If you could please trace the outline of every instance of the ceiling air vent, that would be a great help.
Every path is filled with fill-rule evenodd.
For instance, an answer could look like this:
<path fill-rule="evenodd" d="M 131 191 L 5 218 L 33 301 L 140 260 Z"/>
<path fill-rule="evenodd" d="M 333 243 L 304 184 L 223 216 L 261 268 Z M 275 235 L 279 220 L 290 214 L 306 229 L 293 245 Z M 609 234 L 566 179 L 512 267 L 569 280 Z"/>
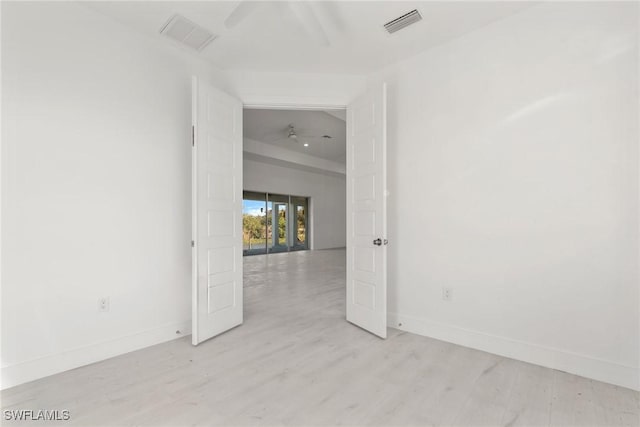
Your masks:
<path fill-rule="evenodd" d="M 196 24 L 180 15 L 176 14 L 161 28 L 160 33 L 169 37 L 197 51 L 200 51 L 212 41 L 216 38 L 216 36 L 204 28 Z"/>
<path fill-rule="evenodd" d="M 389 22 L 384 25 L 385 29 L 391 34 L 412 24 L 421 20 L 422 18 L 419 12 L 415 9 Z"/>

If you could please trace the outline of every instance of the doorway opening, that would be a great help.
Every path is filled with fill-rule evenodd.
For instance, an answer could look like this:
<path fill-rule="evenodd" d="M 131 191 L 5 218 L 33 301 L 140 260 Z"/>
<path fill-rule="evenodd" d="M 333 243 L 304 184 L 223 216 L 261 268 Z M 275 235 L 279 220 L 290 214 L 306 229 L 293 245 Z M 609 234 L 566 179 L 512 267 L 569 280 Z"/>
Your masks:
<path fill-rule="evenodd" d="M 328 321 L 342 322 L 344 318 L 346 289 L 346 147 L 346 110 L 314 110 L 245 108 L 243 114 L 243 179 L 242 220 L 245 323 L 257 318 L 261 322 L 268 321 L 273 306 L 279 306 L 279 316 L 295 315 L 297 307 L 305 306 L 309 316 L 321 307 L 326 307 L 314 315 L 320 318 L 325 315 Z"/>
<path fill-rule="evenodd" d="M 243 255 L 260 255 L 346 247 L 346 110 L 273 109 L 252 107 L 243 109 L 243 204 L 242 220 Z"/>
<path fill-rule="evenodd" d="M 347 145 L 346 111 L 296 110 L 259 110 L 263 124 L 276 124 L 271 133 L 258 131 L 259 139 L 252 138 L 252 130 L 260 129 L 260 120 L 246 120 L 249 113 L 259 111 L 243 107 L 238 99 L 193 77 L 192 125 L 192 343 L 196 345 L 243 323 L 243 318 L 250 317 L 251 300 L 245 302 L 244 291 L 251 280 L 245 273 L 260 270 L 262 262 L 273 267 L 259 278 L 258 285 L 265 291 L 264 277 L 277 286 L 275 300 L 266 302 L 267 313 L 275 313 L 282 322 L 281 310 L 272 310 L 273 306 L 299 307 L 300 283 L 309 291 L 304 299 L 311 307 L 321 307 L 318 299 L 327 285 L 342 287 L 341 298 L 328 297 L 327 306 L 342 305 L 348 321 L 382 338 L 386 337 L 387 314 L 386 307 L 386 244 L 386 87 L 384 83 L 372 85 L 348 105 L 349 140 Z M 242 188 L 265 194 L 265 211 L 268 195 L 303 195 L 307 200 L 305 239 L 311 250 L 273 254 L 267 253 L 261 256 L 242 257 Z M 330 144 L 336 138 L 330 133 L 309 133 L 308 128 L 341 115 L 344 145 Z M 327 252 L 318 249 L 332 249 L 340 259 L 341 270 L 333 267 L 338 263 L 329 256 L 310 260 L 304 269 L 296 260 L 303 260 L 306 254 Z M 291 196 L 286 201 L 271 197 L 272 219 L 274 202 L 284 218 L 292 218 Z M 323 114 L 305 123 L 302 117 L 293 115 L 310 112 Z M 308 311 L 293 310 L 291 314 L 298 320 L 309 319 Z M 285 111 L 289 116 L 279 124 L 270 113 Z M 279 247 L 290 236 L 278 233 L 275 239 Z M 333 272 L 343 277 L 334 281 L 328 276 Z M 247 259 L 259 259 L 252 265 L 247 265 Z M 265 218 L 265 231 L 269 230 L 269 219 Z M 340 314 L 334 320 L 342 322 L 345 318 Z M 288 301 L 278 299 L 280 295 L 287 297 Z M 286 261 L 277 266 L 277 259 Z M 319 316 L 327 312 L 320 308 Z M 259 293 L 253 301 L 260 301 Z M 265 242 L 270 234 L 265 232 Z"/>

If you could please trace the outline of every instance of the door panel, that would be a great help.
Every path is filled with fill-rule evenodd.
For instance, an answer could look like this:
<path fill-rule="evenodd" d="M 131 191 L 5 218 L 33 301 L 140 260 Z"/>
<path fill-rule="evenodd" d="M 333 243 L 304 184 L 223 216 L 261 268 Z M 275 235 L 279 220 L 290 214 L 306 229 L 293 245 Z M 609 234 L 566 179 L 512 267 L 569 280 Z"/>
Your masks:
<path fill-rule="evenodd" d="M 240 217 L 242 209 L 242 105 L 239 101 L 215 88 L 193 78 L 192 122 L 194 139 L 192 164 L 193 170 L 193 270 L 192 343 L 196 345 L 243 322 L 242 279 L 242 229 L 236 218 Z"/>
<path fill-rule="evenodd" d="M 289 196 L 269 193 L 268 198 L 267 209 L 269 220 L 268 252 L 271 253 L 285 252 L 289 251 L 288 232 L 289 227 L 288 220 L 289 214 L 288 210 L 289 202 Z"/>
<path fill-rule="evenodd" d="M 347 107 L 347 320 L 381 337 L 386 339 L 387 300 L 386 193 L 386 85 L 382 84 L 370 89 Z"/>
<path fill-rule="evenodd" d="M 290 234 L 293 244 L 290 250 L 303 250 L 308 249 L 308 221 L 307 217 L 308 207 L 308 202 L 307 198 L 302 197 L 290 196 L 291 204 L 291 230 Z"/>

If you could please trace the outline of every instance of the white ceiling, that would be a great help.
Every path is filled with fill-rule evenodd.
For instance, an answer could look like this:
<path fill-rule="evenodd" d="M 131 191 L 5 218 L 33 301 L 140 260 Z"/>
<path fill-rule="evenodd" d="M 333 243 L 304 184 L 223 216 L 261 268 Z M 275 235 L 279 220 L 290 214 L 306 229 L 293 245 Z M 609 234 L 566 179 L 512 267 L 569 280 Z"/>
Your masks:
<path fill-rule="evenodd" d="M 245 69 L 263 71 L 320 72 L 355 74 L 365 74 L 481 27 L 493 21 L 506 17 L 535 3 L 518 1 L 470 2 L 446 1 L 388 1 L 336 1 L 310 2 L 331 42 L 329 47 L 314 43 L 285 2 L 263 1 L 254 12 L 232 29 L 225 29 L 224 22 L 239 2 L 235 1 L 105 1 L 83 3 L 89 7 L 152 37 L 160 38 L 166 43 L 178 44 L 158 33 L 160 29 L 176 12 L 220 36 L 199 53 L 192 51 L 193 55 L 199 55 L 222 69 Z M 419 9 L 424 20 L 391 35 L 384 30 L 383 24 L 413 9 Z"/>
<path fill-rule="evenodd" d="M 245 109 L 243 119 L 243 136 L 247 138 L 293 151 L 344 164 L 346 160 L 346 125 L 344 121 L 333 115 L 323 111 L 260 110 L 256 109 Z M 287 138 L 289 124 L 294 124 L 298 139 Z M 330 135 L 331 139 L 322 138 L 325 135 Z M 304 148 L 304 142 L 310 145 Z"/>

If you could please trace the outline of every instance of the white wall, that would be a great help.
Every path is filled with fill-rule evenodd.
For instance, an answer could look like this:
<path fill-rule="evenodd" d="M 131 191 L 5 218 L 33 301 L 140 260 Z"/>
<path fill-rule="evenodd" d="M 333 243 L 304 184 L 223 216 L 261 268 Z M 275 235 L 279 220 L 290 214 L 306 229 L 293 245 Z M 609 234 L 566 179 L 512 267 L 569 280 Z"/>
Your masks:
<path fill-rule="evenodd" d="M 408 330 L 620 384 L 638 388 L 639 343 L 638 282 L 638 87 L 637 4 L 544 4 L 438 47 L 372 77 L 390 80 L 390 318 Z M 190 274 L 190 180 L 189 176 L 190 74 L 208 75 L 221 85 L 221 74 L 158 41 L 143 38 L 77 4 L 2 3 L 2 387 L 43 376 L 172 338 L 177 328 L 188 334 Z M 226 87 L 249 103 L 343 105 L 362 88 L 360 77 L 233 72 Z M 277 190 L 263 181 L 268 165 L 255 164 L 245 176 L 246 189 L 297 194 L 297 170 L 283 171 Z M 321 247 L 344 246 L 344 225 L 339 223 L 316 241 Z M 345 200 L 334 177 L 312 174 L 320 182 L 324 197 Z M 111 312 L 97 313 L 97 301 L 102 295 L 111 297 Z M 441 301 L 442 285 L 454 287 L 453 303 Z"/>
<path fill-rule="evenodd" d="M 637 389 L 639 385 L 638 204 L 638 3 L 570 3 L 543 4 L 425 52 L 371 77 L 372 82 L 385 78 L 390 84 L 390 222 L 390 320 L 403 329 Z M 442 286 L 453 287 L 453 302 L 442 301 Z"/>
<path fill-rule="evenodd" d="M 3 388 L 176 337 L 176 329 L 188 335 L 190 324 L 190 262 L 191 256 L 190 183 L 191 74 L 207 75 L 222 84 L 216 70 L 190 59 L 182 52 L 136 34 L 80 5 L 65 3 L 2 3 L 2 346 L 2 384 Z M 110 312 L 98 313 L 98 298 L 110 297 Z"/>
<path fill-rule="evenodd" d="M 366 88 L 366 77 L 354 75 L 319 74 L 305 73 L 266 72 L 231 70 L 227 73 L 235 92 L 246 106 L 271 106 L 296 109 L 302 106 L 321 108 L 344 107 Z"/>
<path fill-rule="evenodd" d="M 346 182 L 344 176 L 322 174 L 251 160 L 245 158 L 243 168 L 243 181 L 245 190 L 304 196 L 311 197 L 311 222 L 310 229 L 312 250 L 344 247 L 346 243 Z"/>

